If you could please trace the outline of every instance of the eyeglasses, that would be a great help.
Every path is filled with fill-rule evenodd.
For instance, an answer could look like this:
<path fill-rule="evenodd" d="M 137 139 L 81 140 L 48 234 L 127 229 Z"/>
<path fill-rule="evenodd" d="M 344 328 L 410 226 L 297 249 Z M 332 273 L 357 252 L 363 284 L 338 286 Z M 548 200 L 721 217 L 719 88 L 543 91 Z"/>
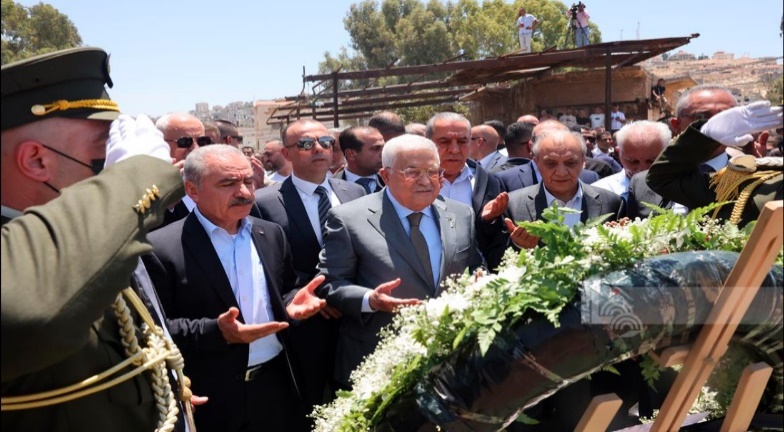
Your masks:
<path fill-rule="evenodd" d="M 316 139 L 314 138 L 301 138 L 293 145 L 286 146 L 286 148 L 290 148 L 296 145 L 299 149 L 304 150 L 308 150 L 312 149 L 317 141 L 322 148 L 327 149 L 331 148 L 336 142 L 335 138 L 328 136 L 323 136 Z"/>
<path fill-rule="evenodd" d="M 231 138 L 236 142 L 241 144 L 242 142 L 243 144 L 243 138 L 242 136 L 228 135 L 222 138 L 224 138 L 225 139 L 230 137 Z"/>
<path fill-rule="evenodd" d="M 474 141 L 479 140 L 484 138 L 481 137 L 471 137 L 471 141 Z"/>
<path fill-rule="evenodd" d="M 681 114 L 681 117 L 685 117 L 692 118 L 695 122 L 697 121 L 701 121 L 706 120 L 712 117 L 714 113 L 708 112 L 693 112 L 695 113 L 685 114 Z"/>
<path fill-rule="evenodd" d="M 168 141 L 172 141 L 176 142 L 177 147 L 184 149 L 190 148 L 194 142 L 194 137 L 184 136 L 173 140 L 165 140 Z M 200 146 L 205 146 L 213 144 L 212 139 L 208 136 L 203 136 L 195 138 L 196 143 Z"/>
<path fill-rule="evenodd" d="M 425 175 L 431 179 L 438 179 L 442 177 L 445 169 L 439 168 L 430 168 L 425 170 L 417 168 L 410 167 L 403 170 L 393 169 L 395 171 L 401 172 L 406 180 L 417 180 Z"/>

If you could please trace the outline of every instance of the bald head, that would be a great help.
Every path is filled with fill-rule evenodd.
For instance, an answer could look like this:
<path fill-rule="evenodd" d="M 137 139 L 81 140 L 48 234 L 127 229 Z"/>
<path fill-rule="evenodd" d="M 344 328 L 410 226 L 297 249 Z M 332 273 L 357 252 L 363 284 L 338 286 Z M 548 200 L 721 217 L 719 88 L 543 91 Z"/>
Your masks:
<path fill-rule="evenodd" d="M 156 123 L 156 127 L 163 133 L 165 141 L 169 144 L 171 157 L 177 161 L 184 160 L 190 152 L 198 148 L 197 139 L 201 137 L 205 136 L 205 130 L 201 121 L 194 116 L 187 113 L 172 113 L 161 117 Z M 179 138 L 191 138 L 191 142 L 190 146 L 184 147 L 178 145 Z"/>
<path fill-rule="evenodd" d="M 478 125 L 471 128 L 471 141 L 469 144 L 469 150 L 468 154 L 469 158 L 479 161 L 488 155 L 496 151 L 500 138 L 498 134 L 494 128 L 488 125 Z"/>
<path fill-rule="evenodd" d="M 374 115 L 368 122 L 368 126 L 375 128 L 380 132 L 385 141 L 388 141 L 393 138 L 401 135 L 406 134 L 405 125 L 398 115 L 390 111 L 384 111 Z"/>
<path fill-rule="evenodd" d="M 526 115 L 520 116 L 517 120 L 517 122 L 534 124 L 535 125 L 539 124 L 539 120 L 536 116 L 528 114 Z"/>

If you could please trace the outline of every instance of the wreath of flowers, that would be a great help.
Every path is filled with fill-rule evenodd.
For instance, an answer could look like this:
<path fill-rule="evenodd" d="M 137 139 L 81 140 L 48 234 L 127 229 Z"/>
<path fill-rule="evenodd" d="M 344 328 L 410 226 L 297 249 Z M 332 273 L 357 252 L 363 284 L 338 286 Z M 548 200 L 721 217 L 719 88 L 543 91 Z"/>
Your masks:
<path fill-rule="evenodd" d="M 563 222 L 565 214 L 575 210 L 553 207 L 544 210 L 542 221 L 518 223 L 531 234 L 540 237 L 545 246 L 518 252 L 509 249 L 497 274 L 475 275 L 465 274 L 447 280 L 445 288 L 440 296 L 400 310 L 390 325 L 381 331 L 381 340 L 374 353 L 367 357 L 351 375 L 353 391 L 339 392 L 334 402 L 316 408 L 311 416 L 315 419 L 315 431 L 323 432 L 368 430 L 379 422 L 390 405 L 408 393 L 427 375 L 429 370 L 462 345 L 473 340 L 484 354 L 500 331 L 513 325 L 526 313 L 539 312 L 557 327 L 559 312 L 578 295 L 581 281 L 591 276 L 613 270 L 622 270 L 645 258 L 670 253 L 703 250 L 741 251 L 753 228 L 754 222 L 740 230 L 736 225 L 710 219 L 706 215 L 721 204 L 692 210 L 686 217 L 655 206 L 650 206 L 658 215 L 641 220 L 602 223 L 609 214 L 569 229 Z M 645 372 L 651 380 L 656 374 L 656 365 L 649 365 Z M 783 262 L 780 252 L 776 263 Z"/>

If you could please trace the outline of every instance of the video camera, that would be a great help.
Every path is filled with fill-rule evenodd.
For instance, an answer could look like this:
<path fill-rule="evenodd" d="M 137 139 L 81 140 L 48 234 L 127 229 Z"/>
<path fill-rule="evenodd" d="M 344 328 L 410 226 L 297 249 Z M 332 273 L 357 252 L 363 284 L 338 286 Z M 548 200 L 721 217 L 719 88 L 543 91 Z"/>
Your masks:
<path fill-rule="evenodd" d="M 572 5 L 569 10 L 571 12 L 572 18 L 576 18 L 576 15 L 579 10 L 580 7 L 585 7 L 585 6 L 581 1 L 576 4 L 572 4 Z"/>

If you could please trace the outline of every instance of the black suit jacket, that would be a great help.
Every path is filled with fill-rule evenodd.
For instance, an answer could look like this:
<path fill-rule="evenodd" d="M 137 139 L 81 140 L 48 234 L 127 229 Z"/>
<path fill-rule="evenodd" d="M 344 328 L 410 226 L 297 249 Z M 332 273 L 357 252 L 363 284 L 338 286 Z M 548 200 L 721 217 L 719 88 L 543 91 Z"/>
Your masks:
<path fill-rule="evenodd" d="M 188 217 L 150 234 L 149 239 L 154 251 L 143 258 L 169 321 L 169 329 L 185 360 L 185 373 L 191 378 L 193 394 L 210 397 L 209 403 L 199 407 L 194 413 L 196 424 L 207 430 L 240 430 L 241 416 L 230 415 L 236 407 L 245 405 L 245 382 L 236 378 L 248 369 L 249 344 L 227 344 L 218 327 L 217 318 L 231 307 L 239 307 L 228 278 L 207 233 L 192 212 Z M 291 260 L 291 253 L 282 228 L 276 224 L 251 217 L 253 243 L 263 264 L 274 320 L 288 321 L 282 292 L 288 291 L 297 283 Z M 284 330 L 276 335 L 284 347 L 282 354 L 287 358 L 292 386 L 298 385 L 295 376 L 296 364 L 289 352 L 290 340 Z M 241 311 L 238 320 L 245 322 Z"/>
<path fill-rule="evenodd" d="M 284 230 L 289 243 L 296 254 L 294 265 L 298 276 L 303 282 L 307 282 L 317 274 L 318 256 L 321 249 L 315 232 L 314 232 L 303 203 L 293 182 L 290 177 L 284 181 L 256 191 L 256 207 L 252 210 L 251 215 L 280 225 Z M 342 204 L 365 195 L 365 191 L 362 186 L 336 178 L 329 178 L 330 185 Z"/>
<path fill-rule="evenodd" d="M 466 164 L 474 170 L 475 181 L 472 193 L 472 206 L 475 216 L 475 228 L 477 245 L 484 258 L 489 269 L 494 270 L 500 263 L 507 246 L 508 234 L 505 230 L 505 225 L 501 217 L 491 223 L 484 222 L 481 218 L 481 213 L 484 205 L 499 195 L 503 190 L 501 183 L 495 174 L 488 173 L 485 169 L 469 158 Z"/>
<path fill-rule="evenodd" d="M 630 180 L 627 198 L 627 214 L 629 218 L 633 219 L 637 217 L 645 218 L 651 215 L 652 209 L 640 203 L 649 203 L 667 209 L 672 208 L 674 203 L 658 194 L 649 188 L 646 181 L 648 170 L 645 170 L 634 175 Z"/>
<path fill-rule="evenodd" d="M 607 221 L 614 221 L 626 216 L 625 203 L 621 197 L 612 192 L 582 183 L 583 198 L 582 203 L 582 211 L 580 220 L 584 223 L 591 219 L 609 213 L 613 215 Z M 509 202 L 507 208 L 510 219 L 516 222 L 541 220 L 542 211 L 548 207 L 544 188 L 542 183 L 514 191 L 509 193 Z"/>
<path fill-rule="evenodd" d="M 296 255 L 294 267 L 299 278 L 304 283 L 316 276 L 321 248 L 296 187 L 290 177 L 285 181 L 256 191 L 256 208 L 261 218 L 278 224 L 283 227 L 288 241 Z M 333 319 L 328 320 L 319 315 L 315 316 L 290 329 L 293 347 L 302 366 L 303 376 L 303 397 L 307 408 L 324 403 L 324 387 L 329 383 L 332 373 L 335 356 L 339 320 Z M 365 189 L 360 185 L 332 177 L 328 181 L 342 204 L 365 195 Z"/>

